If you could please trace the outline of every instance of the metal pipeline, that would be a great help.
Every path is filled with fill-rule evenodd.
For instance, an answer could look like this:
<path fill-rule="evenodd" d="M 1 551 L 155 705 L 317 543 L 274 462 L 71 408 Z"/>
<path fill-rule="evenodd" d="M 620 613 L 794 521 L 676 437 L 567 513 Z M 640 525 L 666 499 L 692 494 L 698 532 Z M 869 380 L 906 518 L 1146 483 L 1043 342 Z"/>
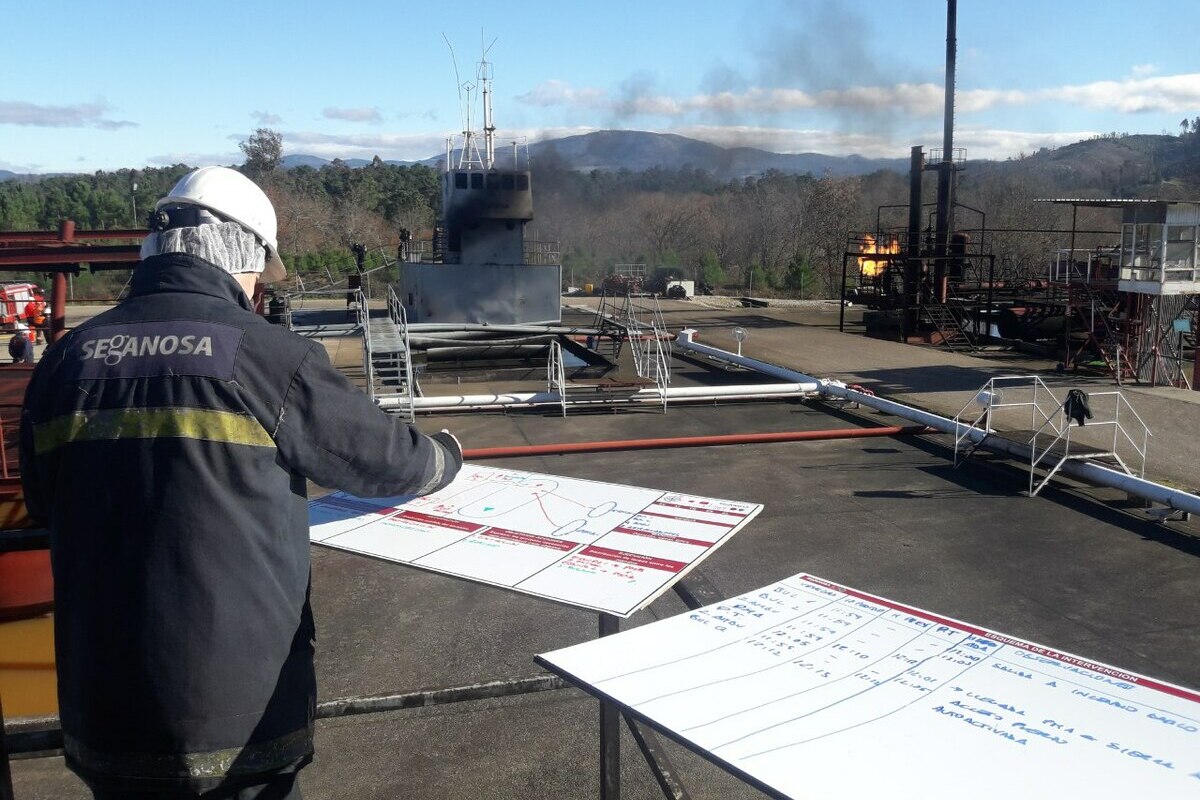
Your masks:
<path fill-rule="evenodd" d="M 518 357 L 530 359 L 545 353 L 547 345 L 487 343 L 481 342 L 477 344 L 459 344 L 452 346 L 427 346 L 421 349 L 430 360 L 449 360 L 484 357 L 497 359 Z"/>
<path fill-rule="evenodd" d="M 819 389 L 816 382 L 794 383 L 752 384 L 718 387 L 669 387 L 664 391 L 667 403 L 713 401 L 723 399 L 780 398 L 814 393 Z M 531 393 L 487 394 L 447 396 L 431 396 L 414 398 L 414 410 L 424 412 L 473 410 L 503 407 L 531 407 L 543 405 L 561 405 L 564 397 L 556 392 Z M 664 398 L 658 387 L 650 387 L 625 396 L 586 398 L 574 396 L 566 398 L 569 405 L 602 405 L 650 403 L 661 404 Z M 380 408 L 396 408 L 407 404 L 404 399 L 397 397 L 383 397 L 377 401 Z"/>
<path fill-rule="evenodd" d="M 851 388 L 837 381 L 819 380 L 802 373 L 694 342 L 695 329 L 684 329 L 676 341 L 676 346 L 685 351 L 690 351 L 756 370 L 780 379 L 801 382 L 817 381 L 819 393 L 824 397 L 851 401 L 885 413 L 961 437 L 982 449 L 1014 457 L 1030 463 L 1034 456 L 1031 448 L 1026 444 L 989 435 L 987 431 L 961 422 Z M 1060 472 L 1086 482 L 1116 489 L 1180 511 L 1200 514 L 1200 496 L 1111 469 L 1092 462 L 1068 460 L 1061 467 Z"/>
<path fill-rule="evenodd" d="M 599 330 L 593 327 L 579 327 L 556 325 L 493 325 L 437 323 L 410 323 L 407 328 L 411 335 L 432 334 L 439 334 L 451 332 L 479 332 L 509 334 L 536 334 L 597 335 Z"/>
<path fill-rule="evenodd" d="M 829 429 L 824 430 L 757 433 L 623 440 L 557 443 L 553 444 L 467 449 L 463 454 L 465 459 L 474 460 L 511 457 L 637 450 L 664 449 L 786 442 L 830 440 L 929 434 L 938 432 L 930 427 L 918 426 L 890 426 L 871 428 Z"/>
<path fill-rule="evenodd" d="M 435 336 L 413 336 L 408 340 L 413 348 L 445 346 L 483 346 L 540 344 L 543 346 L 557 339 L 557 335 L 549 334 L 514 337 L 452 337 L 439 335 Z"/>

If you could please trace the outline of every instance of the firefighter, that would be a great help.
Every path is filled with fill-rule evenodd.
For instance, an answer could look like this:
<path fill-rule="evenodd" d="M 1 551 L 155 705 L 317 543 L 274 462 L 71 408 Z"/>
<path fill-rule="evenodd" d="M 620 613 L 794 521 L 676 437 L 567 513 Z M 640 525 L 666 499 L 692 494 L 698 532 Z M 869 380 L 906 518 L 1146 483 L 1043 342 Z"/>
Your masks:
<path fill-rule="evenodd" d="M 47 318 L 45 313 L 46 305 L 43 295 L 39 292 L 35 292 L 34 299 L 25 307 L 27 321 L 35 337 L 35 343 L 40 344 L 45 336 Z"/>
<path fill-rule="evenodd" d="M 206 167 L 187 174 L 157 204 L 126 301 L 74 330 L 51 347 L 33 374 L 22 413 L 21 468 L 29 513 L 49 527 L 55 584 L 55 626 L 61 722 L 67 762 L 99 798 L 299 798 L 297 772 L 312 759 L 315 698 L 306 479 L 366 497 L 432 493 L 450 483 L 461 465 L 461 448 L 447 431 L 428 437 L 379 409 L 331 366 L 323 347 L 253 314 L 250 299 L 256 280 L 277 281 L 286 273 L 277 251 L 275 211 L 265 194 L 247 178 L 226 167 Z"/>

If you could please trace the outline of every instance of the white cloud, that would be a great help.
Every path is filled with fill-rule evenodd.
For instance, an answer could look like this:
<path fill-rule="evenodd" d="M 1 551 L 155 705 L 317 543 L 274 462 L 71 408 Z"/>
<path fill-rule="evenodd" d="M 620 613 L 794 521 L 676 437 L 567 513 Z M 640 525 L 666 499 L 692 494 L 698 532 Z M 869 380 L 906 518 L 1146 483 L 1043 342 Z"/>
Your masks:
<path fill-rule="evenodd" d="M 562 81 L 551 79 L 540 84 L 530 91 L 515 97 L 518 102 L 528 105 L 542 107 L 566 105 L 593 108 L 602 107 L 608 104 L 607 94 L 604 89 L 590 88 L 577 89 Z"/>
<path fill-rule="evenodd" d="M 309 154 L 328 159 L 371 158 L 378 154 L 382 159 L 410 160 L 424 159 L 444 150 L 445 136 L 433 133 L 403 134 L 380 133 L 376 134 L 333 134 L 305 131 L 283 133 L 284 150 L 289 154 Z"/>
<path fill-rule="evenodd" d="M 811 93 L 794 89 L 752 87 L 748 89 L 680 97 L 648 92 L 614 98 L 601 88 L 577 88 L 553 79 L 516 98 L 520 102 L 541 107 L 564 106 L 617 114 L 623 117 L 652 116 L 679 118 L 702 113 L 733 114 L 770 114 L 809 109 L 843 111 L 901 113 L 910 116 L 936 117 L 942 113 L 945 91 L 940 83 L 901 83 L 883 86 L 857 86 Z M 1189 112 L 1200 106 L 1200 73 L 1151 77 L 1156 68 L 1148 64 L 1133 67 L 1134 78 L 1031 90 L 959 89 L 955 99 L 958 113 L 975 113 L 995 108 L 1050 103 L 1126 113 L 1154 111 Z"/>
<path fill-rule="evenodd" d="M 1193 112 L 1200 104 L 1200 73 L 1185 74 L 1098 82 L 1075 86 L 1065 86 L 1043 90 L 1036 93 L 1038 99 L 1071 104 L 1093 109 L 1117 111 L 1125 113 L 1156 112 Z"/>
<path fill-rule="evenodd" d="M 1133 65 L 1130 73 L 1133 78 L 1141 78 L 1146 77 L 1158 71 L 1157 65 L 1150 63 Z"/>
<path fill-rule="evenodd" d="M 326 107 L 321 114 L 326 118 L 357 122 L 378 123 L 382 121 L 382 116 L 380 110 L 374 107 L 343 108 Z"/>
<path fill-rule="evenodd" d="M 240 164 L 244 159 L 243 154 L 230 152 L 222 153 L 171 152 L 163 154 L 152 156 L 147 159 L 147 164 L 162 166 L 172 166 L 176 164 L 185 164 L 192 167 L 209 166 L 224 166 Z"/>
<path fill-rule="evenodd" d="M 251 115 L 254 120 L 260 124 L 265 125 L 276 125 L 284 121 L 281 116 L 272 113 L 255 110 Z"/>
<path fill-rule="evenodd" d="M 10 162 L 0 159 L 0 169 L 17 173 L 33 173 L 39 171 L 41 167 L 41 164 L 20 163 Z"/>
<path fill-rule="evenodd" d="M 1046 132 L 1017 131 L 964 126 L 958 126 L 955 131 L 955 146 L 967 148 L 967 158 L 972 159 L 1003 159 L 1023 153 L 1031 153 L 1043 148 L 1056 148 L 1091 138 L 1099 134 L 1095 131 Z M 941 132 L 929 131 L 923 139 L 929 142 L 940 142 Z"/>
<path fill-rule="evenodd" d="M 134 127 L 138 124 L 131 121 L 108 119 L 107 114 L 110 108 L 106 101 L 100 100 L 95 102 L 59 106 L 38 104 L 20 101 L 0 101 L 0 124 L 6 124 L 36 127 L 90 127 L 105 130 L 114 130 L 126 127 Z"/>
<path fill-rule="evenodd" d="M 897 136 L 884 133 L 863 133 L 811 128 L 792 128 L 745 126 L 697 126 L 678 126 L 665 132 L 676 133 L 726 147 L 749 146 L 780 153 L 797 153 L 812 152 L 830 155 L 860 155 L 870 158 L 907 158 L 911 145 L 924 142 L 933 145 L 941 140 L 942 131 L 933 129 L 913 135 Z M 1058 132 L 1033 132 L 959 126 L 956 130 L 956 146 L 966 148 L 969 159 L 1003 159 L 1024 152 L 1032 152 L 1044 147 L 1054 148 L 1092 137 L 1097 134 L 1092 131 Z"/>
<path fill-rule="evenodd" d="M 334 134 L 305 131 L 283 133 L 284 149 L 287 154 L 307 154 L 329 159 L 372 158 L 376 155 L 385 160 L 421 160 L 445 153 L 446 148 L 446 135 L 435 133 L 401 134 L 391 133 L 356 134 Z M 597 129 L 590 127 L 558 127 L 529 129 L 504 129 L 498 133 L 498 149 L 515 139 L 524 139 L 530 142 L 591 132 Z"/>

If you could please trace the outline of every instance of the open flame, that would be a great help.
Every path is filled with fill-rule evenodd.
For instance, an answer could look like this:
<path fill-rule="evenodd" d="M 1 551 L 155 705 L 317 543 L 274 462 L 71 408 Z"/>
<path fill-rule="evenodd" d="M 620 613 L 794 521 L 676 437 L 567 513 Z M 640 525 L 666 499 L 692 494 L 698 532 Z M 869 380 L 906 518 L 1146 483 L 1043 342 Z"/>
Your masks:
<path fill-rule="evenodd" d="M 877 246 L 875 238 L 869 234 L 864 236 L 861 252 L 865 254 L 886 254 L 890 255 L 900 253 L 900 247 L 898 239 L 894 237 L 886 244 Z M 862 277 L 874 277 L 882 273 L 888 263 L 886 259 L 873 259 L 859 256 L 858 263 Z"/>

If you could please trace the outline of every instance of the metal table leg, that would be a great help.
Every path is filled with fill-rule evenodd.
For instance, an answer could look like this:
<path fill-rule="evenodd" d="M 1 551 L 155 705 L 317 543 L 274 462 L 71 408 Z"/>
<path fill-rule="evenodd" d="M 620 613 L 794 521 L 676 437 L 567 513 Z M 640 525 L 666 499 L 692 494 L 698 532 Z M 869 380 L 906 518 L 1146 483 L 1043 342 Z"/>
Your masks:
<path fill-rule="evenodd" d="M 620 800 L 620 711 L 616 706 L 602 702 L 600 707 L 600 800 Z M 599 617 L 599 636 L 603 637 L 619 632 L 619 617 L 601 613 Z"/>

